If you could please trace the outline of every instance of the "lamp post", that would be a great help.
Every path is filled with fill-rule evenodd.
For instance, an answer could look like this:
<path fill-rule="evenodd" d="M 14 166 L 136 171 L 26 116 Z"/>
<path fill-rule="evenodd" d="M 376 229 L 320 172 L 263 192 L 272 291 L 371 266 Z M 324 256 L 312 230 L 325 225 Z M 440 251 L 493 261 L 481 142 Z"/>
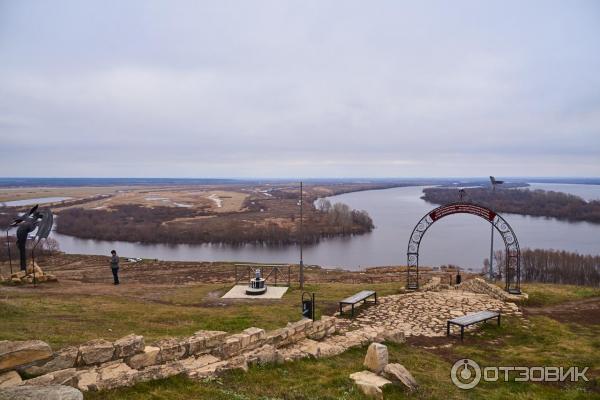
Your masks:
<path fill-rule="evenodd" d="M 493 257 L 494 249 L 493 251 L 494 243 L 494 228 L 493 221 L 491 221 L 491 242 L 490 249 L 489 270 L 489 278 L 490 280 L 494 280 L 493 275 Z M 494 178 L 496 177 L 490 176 L 490 179 L 492 188 L 492 192 L 495 192 L 496 185 L 502 184 L 505 182 L 503 181 L 499 181 Z"/>
<path fill-rule="evenodd" d="M 303 183 L 301 180 L 300 185 L 300 199 L 299 203 L 300 209 L 300 268 L 299 275 L 300 285 L 300 289 L 304 289 L 304 275 L 303 252 L 303 244 L 304 240 L 303 227 Z"/>

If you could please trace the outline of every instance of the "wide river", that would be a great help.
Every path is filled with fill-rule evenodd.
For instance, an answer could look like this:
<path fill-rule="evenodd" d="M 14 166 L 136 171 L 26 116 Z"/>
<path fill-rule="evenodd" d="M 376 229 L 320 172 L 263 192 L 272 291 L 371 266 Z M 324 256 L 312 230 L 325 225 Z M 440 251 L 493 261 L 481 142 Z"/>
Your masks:
<path fill-rule="evenodd" d="M 390 189 L 359 192 L 330 197 L 331 202 L 344 202 L 353 208 L 367 210 L 373 219 L 376 226 L 372 233 L 353 237 L 325 239 L 316 245 L 306 246 L 304 250 L 304 263 L 332 267 L 338 266 L 354 270 L 372 266 L 405 264 L 407 243 L 410 233 L 420 218 L 436 206 L 421 200 L 422 187 L 404 187 Z M 237 246 L 221 245 L 148 245 L 137 243 L 100 241 L 74 238 L 53 232 L 51 236 L 58 240 L 62 252 L 83 254 L 108 254 L 114 247 L 121 256 L 186 261 L 237 261 L 295 263 L 299 261 L 299 246 L 274 247 L 254 245 Z M 483 259 L 490 256 L 490 224 L 472 215 L 453 215 L 436 222 L 427 232 L 421 244 L 420 264 L 436 266 L 450 263 L 477 270 L 481 268 Z M 600 225 L 585 222 L 569 223 L 549 218 L 502 214 L 516 232 L 521 247 L 562 249 L 587 254 L 600 255 Z M 587 200 L 600 199 L 600 186 L 588 185 L 557 185 L 535 184 L 535 188 L 569 192 L 580 195 Z M 495 249 L 503 249 L 500 236 L 495 233 Z"/>

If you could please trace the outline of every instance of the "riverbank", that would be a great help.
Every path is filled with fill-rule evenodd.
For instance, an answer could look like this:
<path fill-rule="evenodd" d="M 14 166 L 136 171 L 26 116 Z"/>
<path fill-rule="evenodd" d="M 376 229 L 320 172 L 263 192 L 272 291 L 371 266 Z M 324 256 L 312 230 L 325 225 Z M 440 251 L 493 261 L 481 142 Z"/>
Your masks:
<path fill-rule="evenodd" d="M 469 188 L 465 188 L 463 193 L 464 201 L 472 202 L 489 208 L 497 212 L 501 212 L 538 217 L 549 217 L 572 222 L 577 222 L 581 221 L 600 224 L 600 201 L 587 201 L 580 197 L 565 193 L 538 189 L 534 190 L 512 189 Z M 425 188 L 422 199 L 432 204 L 441 205 L 459 201 L 458 188 Z"/>
<path fill-rule="evenodd" d="M 303 215 L 301 228 L 299 200 L 299 188 L 293 183 L 211 186 L 202 185 L 188 186 L 141 187 L 119 188 L 107 193 L 106 188 L 98 188 L 98 193 L 89 192 L 95 188 L 67 188 L 62 192 L 45 188 L 22 190 L 35 198 L 30 200 L 43 201 L 44 197 L 34 197 L 50 194 L 61 194 L 65 197 L 53 197 L 60 200 L 41 205 L 50 207 L 57 216 L 56 233 L 83 239 L 106 240 L 152 244 L 225 244 L 238 245 L 247 244 L 284 245 L 302 242 L 306 244 L 317 243 L 321 238 L 330 237 L 358 235 L 370 232 L 374 226 L 367 212 L 346 207 L 332 207 L 329 211 L 317 210 L 313 204 L 315 199 L 342 193 L 389 188 L 406 185 L 398 183 L 359 183 L 313 184 L 306 185 L 303 192 Z M 0 225 L 7 225 L 18 213 L 27 210 L 27 198 L 16 201 L 20 206 L 0 208 Z M 3 189 L 3 196 L 18 197 L 15 190 Z"/>

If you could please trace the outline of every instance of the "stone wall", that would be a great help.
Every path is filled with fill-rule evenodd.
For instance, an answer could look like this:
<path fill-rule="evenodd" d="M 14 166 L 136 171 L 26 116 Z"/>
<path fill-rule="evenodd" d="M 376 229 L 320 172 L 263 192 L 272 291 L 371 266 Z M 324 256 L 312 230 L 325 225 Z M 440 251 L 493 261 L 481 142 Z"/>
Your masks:
<path fill-rule="evenodd" d="M 420 291 L 438 291 L 440 290 L 442 286 L 440 277 L 436 277 L 434 276 L 426 283 L 420 287 Z M 449 287 L 445 284 L 445 288 Z"/>
<path fill-rule="evenodd" d="M 486 281 L 480 278 L 474 278 L 463 282 L 459 285 L 454 286 L 456 289 L 470 291 L 475 293 L 479 293 L 488 295 L 499 300 L 511 302 L 516 302 L 524 300 L 528 298 L 528 296 L 525 292 L 520 295 L 514 295 L 507 292 L 495 285 L 487 283 Z"/>
<path fill-rule="evenodd" d="M 248 363 L 283 362 L 285 353 L 277 350 L 307 340 L 321 340 L 336 332 L 336 318 L 324 317 L 318 321 L 305 319 L 292 323 L 283 328 L 268 332 L 262 329 L 252 327 L 234 335 L 219 331 L 199 331 L 189 337 L 164 339 L 147 346 L 143 337 L 131 334 L 113 342 L 101 339 L 91 341 L 76 347 L 67 347 L 54 352 L 43 341 L 0 341 L 0 388 L 28 385 L 40 386 L 53 385 L 68 385 L 84 391 L 109 389 L 182 374 L 192 378 L 200 378 L 233 368 L 247 368 Z"/>

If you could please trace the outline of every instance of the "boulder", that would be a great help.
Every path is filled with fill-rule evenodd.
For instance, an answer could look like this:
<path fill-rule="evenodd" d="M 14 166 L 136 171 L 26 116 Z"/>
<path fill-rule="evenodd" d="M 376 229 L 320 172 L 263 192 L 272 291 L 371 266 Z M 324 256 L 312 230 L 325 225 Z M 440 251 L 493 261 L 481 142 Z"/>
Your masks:
<path fill-rule="evenodd" d="M 62 349 L 53 354 L 50 360 L 32 365 L 19 369 L 21 371 L 27 375 L 32 376 L 38 376 L 55 371 L 71 368 L 75 366 L 79 348 L 71 346 Z"/>
<path fill-rule="evenodd" d="M 10 372 L 2 373 L 0 375 L 0 389 L 19 385 L 22 381 L 22 380 L 19 374 L 15 371 L 8 371 Z"/>
<path fill-rule="evenodd" d="M 360 371 L 362 372 L 357 372 L 350 375 L 350 379 L 352 379 L 360 390 L 368 397 L 379 399 L 383 399 L 383 394 L 381 388 L 386 385 L 392 383 L 392 382 L 384 378 L 369 371 Z"/>
<path fill-rule="evenodd" d="M 52 350 L 48 344 L 39 340 L 31 340 L 29 341 L 0 341 L 0 372 L 6 370 L 15 369 L 20 366 L 47 359 L 52 356 Z"/>
<path fill-rule="evenodd" d="M 159 360 L 160 348 L 152 346 L 145 346 L 142 352 L 134 355 L 126 359 L 125 361 L 131 368 L 136 369 L 140 369 L 152 365 L 158 364 Z"/>
<path fill-rule="evenodd" d="M 118 340 L 114 342 L 115 351 L 114 358 L 123 358 L 131 356 L 135 354 L 143 352 L 145 347 L 144 344 L 144 340 L 143 336 L 131 334 Z"/>
<path fill-rule="evenodd" d="M 79 347 L 79 356 L 78 365 L 89 365 L 98 364 L 112 360 L 114 353 L 114 347 L 112 343 L 103 339 L 98 339 L 87 342 Z"/>
<path fill-rule="evenodd" d="M 412 375 L 403 365 L 396 363 L 392 363 L 387 365 L 384 369 L 384 374 L 387 378 L 401 382 L 404 385 L 411 391 L 418 389 L 418 385 L 415 379 Z"/>
<path fill-rule="evenodd" d="M 59 385 L 51 385 L 49 386 L 21 386 L 0 390 L 0 400 L 83 400 L 83 394 L 78 390 L 72 387 Z"/>
<path fill-rule="evenodd" d="M 358 388 L 366 397 L 375 399 L 379 400 L 383 400 L 383 393 L 381 389 L 380 388 L 373 384 L 361 381 L 354 382 Z"/>
<path fill-rule="evenodd" d="M 369 370 L 378 374 L 383 371 L 388 362 L 388 350 L 386 346 L 382 344 L 378 343 L 373 343 L 369 346 L 363 365 Z"/>

